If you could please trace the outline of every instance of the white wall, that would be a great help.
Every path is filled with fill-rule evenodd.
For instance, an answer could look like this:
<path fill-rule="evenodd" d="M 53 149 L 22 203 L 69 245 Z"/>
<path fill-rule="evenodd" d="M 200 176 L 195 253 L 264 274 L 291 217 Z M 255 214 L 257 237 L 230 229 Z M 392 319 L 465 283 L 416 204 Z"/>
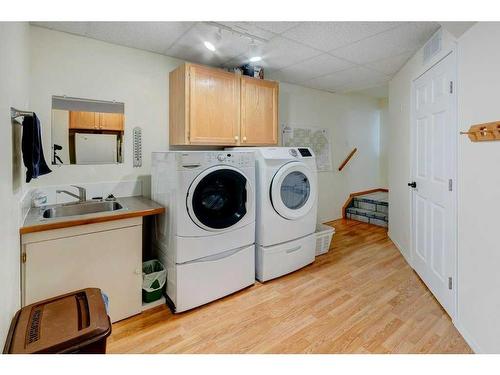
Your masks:
<path fill-rule="evenodd" d="M 350 193 L 380 187 L 380 169 L 379 160 L 380 144 L 379 140 L 380 124 L 380 111 L 377 99 L 359 95 L 341 95 L 280 82 L 280 124 L 318 127 L 331 129 L 332 157 L 333 171 L 319 173 L 319 200 L 318 221 L 323 222 L 340 218 L 342 214 L 341 209 Z M 354 147 L 358 147 L 358 151 L 345 168 L 340 173 L 337 168 L 340 164 Z"/>
<path fill-rule="evenodd" d="M 500 353 L 500 243 L 498 234 L 500 227 L 500 142 L 471 143 L 466 136 L 460 136 L 458 147 L 458 195 L 459 228 L 458 233 L 458 321 L 463 334 L 478 352 Z M 490 23 L 480 22 L 475 25 L 459 39 L 458 86 L 459 130 L 465 131 L 474 124 L 500 120 L 499 92 L 500 88 L 500 71 L 498 61 L 500 61 L 500 23 Z"/>
<path fill-rule="evenodd" d="M 29 187 L 67 184 L 74 183 L 131 180 L 138 178 L 143 180 L 145 194 L 149 193 L 150 158 L 152 150 L 165 150 L 168 146 L 168 73 L 182 62 L 176 59 L 157 54 L 111 44 L 87 38 L 31 26 L 31 85 L 30 89 L 31 107 L 38 115 L 43 127 L 44 148 L 46 159 L 50 160 L 51 97 L 55 95 L 105 100 L 114 100 L 125 103 L 125 130 L 124 163 L 117 165 L 74 165 L 52 166 L 53 172 L 30 183 Z M 143 166 L 139 168 L 132 168 L 132 128 L 140 125 L 143 130 Z"/>
<path fill-rule="evenodd" d="M 466 136 L 459 136 L 459 131 L 465 131 L 473 124 L 500 120 L 500 107 L 498 103 L 498 92 L 500 88 L 500 71 L 498 67 L 500 52 L 497 47 L 500 42 L 500 23 L 481 22 L 476 24 L 458 40 L 458 80 L 457 84 L 458 108 L 458 186 L 458 312 L 454 323 L 475 352 L 500 353 L 500 297 L 500 245 L 498 238 L 500 203 L 499 193 L 500 175 L 498 165 L 500 161 L 500 150 L 498 142 L 484 143 L 471 143 Z M 422 66 L 422 55 L 420 50 L 390 82 L 389 108 L 390 118 L 389 143 L 389 178 L 391 217 L 388 230 L 391 237 L 400 247 L 403 253 L 409 256 L 410 246 L 410 193 L 406 185 L 410 177 L 410 108 L 411 82 L 430 66 Z M 452 37 L 445 34 L 445 52 L 454 44 Z"/>
<path fill-rule="evenodd" d="M 29 25 L 25 23 L 0 23 L 0 49 L 1 53 L 0 66 L 0 110 L 1 116 L 0 126 L 2 133 L 0 140 L 0 206 L 2 210 L 0 217 L 0 240 L 1 244 L 0 253 L 0 345 L 3 345 L 13 315 L 20 305 L 20 272 L 19 228 L 20 218 L 19 202 L 22 194 L 22 179 L 24 179 L 24 169 L 21 171 L 20 148 L 20 125 L 10 123 L 10 107 L 12 106 L 22 110 L 30 108 L 29 101 Z"/>
<path fill-rule="evenodd" d="M 389 125 L 387 141 L 388 147 L 388 176 L 390 216 L 388 234 L 406 258 L 410 260 L 410 244 L 411 214 L 410 210 L 411 200 L 411 192 L 407 185 L 411 178 L 410 159 L 410 110 L 412 81 L 448 53 L 454 42 L 454 38 L 443 29 L 443 44 L 442 52 L 425 64 L 423 62 L 423 49 L 419 50 L 391 80 L 389 86 Z"/>
<path fill-rule="evenodd" d="M 379 147 L 380 151 L 379 155 L 380 175 L 380 187 L 384 188 L 388 188 L 388 164 L 389 160 L 388 156 L 389 126 L 389 114 L 388 99 L 384 98 L 379 100 L 380 118 L 380 136 Z"/>

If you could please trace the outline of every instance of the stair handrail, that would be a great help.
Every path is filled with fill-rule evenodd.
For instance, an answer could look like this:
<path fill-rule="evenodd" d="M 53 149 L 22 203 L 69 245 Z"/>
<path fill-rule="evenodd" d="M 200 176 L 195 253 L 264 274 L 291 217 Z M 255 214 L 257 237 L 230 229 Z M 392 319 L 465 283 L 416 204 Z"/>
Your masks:
<path fill-rule="evenodd" d="M 339 171 L 341 171 L 347 164 L 353 156 L 357 151 L 357 148 L 354 148 L 349 154 L 339 167 L 338 170 Z"/>

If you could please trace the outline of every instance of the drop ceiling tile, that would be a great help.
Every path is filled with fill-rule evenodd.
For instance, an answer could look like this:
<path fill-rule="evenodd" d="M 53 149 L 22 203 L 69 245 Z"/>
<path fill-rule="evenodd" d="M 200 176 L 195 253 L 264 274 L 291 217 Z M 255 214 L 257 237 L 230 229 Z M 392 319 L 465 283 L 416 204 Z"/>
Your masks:
<path fill-rule="evenodd" d="M 199 23 L 175 42 L 164 54 L 194 62 L 212 65 L 220 65 L 229 60 L 241 55 L 248 54 L 250 49 L 250 40 L 237 34 L 232 33 L 226 30 L 221 30 L 222 38 L 218 38 L 218 28 L 204 23 Z M 204 45 L 204 41 L 210 41 L 217 49 L 213 52 L 208 50 Z M 260 43 L 256 41 L 258 47 Z"/>
<path fill-rule="evenodd" d="M 358 82 L 352 82 L 344 86 L 337 91 L 339 92 L 356 92 L 369 89 L 386 85 L 389 83 L 390 79 L 388 76 L 384 78 L 374 78 L 368 79 Z"/>
<path fill-rule="evenodd" d="M 316 77 L 321 76 L 350 68 L 355 65 L 351 63 L 326 54 L 323 54 L 282 69 L 278 73 L 280 75 L 289 79 L 293 79 L 293 82 L 301 82 L 309 80 Z"/>
<path fill-rule="evenodd" d="M 380 60 L 372 62 L 366 64 L 368 67 L 381 72 L 390 76 L 392 76 L 398 72 L 411 57 L 413 54 L 413 52 L 404 52 L 404 53 L 394 56 Z"/>
<path fill-rule="evenodd" d="M 281 82 L 286 82 L 295 84 L 299 84 L 302 80 L 301 77 L 295 74 L 283 71 L 284 70 L 274 71 L 269 71 L 265 69 L 264 72 L 266 80 L 267 79 L 273 80 Z"/>
<path fill-rule="evenodd" d="M 321 52 L 317 50 L 280 37 L 279 36 L 272 39 L 270 42 L 262 44 L 259 49 L 262 60 L 259 64 L 267 68 L 276 69 L 281 69 L 287 67 L 302 61 L 321 54 Z"/>
<path fill-rule="evenodd" d="M 410 22 L 398 27 L 384 32 L 357 42 L 334 50 L 330 52 L 331 54 L 360 64 L 364 64 L 373 61 L 379 60 L 407 52 L 414 52 L 426 42 L 435 31 L 439 28 L 439 24 L 432 22 Z"/>
<path fill-rule="evenodd" d="M 30 24 L 54 30 L 75 34 L 84 36 L 88 36 L 88 30 L 89 32 L 91 22 L 30 22 Z"/>
<path fill-rule="evenodd" d="M 353 68 L 319 77 L 303 82 L 307 87 L 311 85 L 318 88 L 333 90 L 337 90 L 362 84 L 363 85 L 369 82 L 382 82 L 390 79 L 389 77 L 376 71 L 362 67 Z"/>
<path fill-rule="evenodd" d="M 254 24 L 250 22 L 217 22 L 235 30 L 238 32 L 246 33 L 254 36 L 268 40 L 275 36 L 273 33 L 258 27 Z"/>
<path fill-rule="evenodd" d="M 84 36 L 111 43 L 159 53 L 164 53 L 167 48 L 181 35 L 189 29 L 193 24 L 192 22 L 35 22 L 31 24 L 55 30 Z"/>
<path fill-rule="evenodd" d="M 191 22 L 91 22 L 88 36 L 112 43 L 159 53 L 164 53 L 172 44 L 177 39 L 190 28 L 194 24 Z"/>
<path fill-rule="evenodd" d="M 232 68 L 241 66 L 245 64 L 250 63 L 249 58 L 247 53 L 244 53 L 240 55 L 232 58 L 223 62 L 223 66 L 228 68 Z M 255 63 L 258 64 L 260 63 Z"/>
<path fill-rule="evenodd" d="M 302 22 L 300 25 L 283 33 L 282 36 L 308 45 L 324 51 L 330 51 L 334 49 L 360 40 L 365 38 L 396 27 L 402 22 Z"/>
<path fill-rule="evenodd" d="M 276 22 L 252 22 L 254 25 L 264 30 L 266 30 L 276 34 L 280 34 L 300 24 L 299 22 L 278 21 Z"/>

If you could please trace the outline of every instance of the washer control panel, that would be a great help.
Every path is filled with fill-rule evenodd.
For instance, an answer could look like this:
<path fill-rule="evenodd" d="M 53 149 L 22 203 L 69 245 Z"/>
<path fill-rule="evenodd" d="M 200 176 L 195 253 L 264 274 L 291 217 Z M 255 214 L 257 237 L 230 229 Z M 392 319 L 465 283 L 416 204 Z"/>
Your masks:
<path fill-rule="evenodd" d="M 231 165 L 237 167 L 248 167 L 254 165 L 254 152 L 245 152 L 223 151 L 218 152 L 210 152 L 206 154 L 206 158 L 207 164 L 220 164 Z"/>

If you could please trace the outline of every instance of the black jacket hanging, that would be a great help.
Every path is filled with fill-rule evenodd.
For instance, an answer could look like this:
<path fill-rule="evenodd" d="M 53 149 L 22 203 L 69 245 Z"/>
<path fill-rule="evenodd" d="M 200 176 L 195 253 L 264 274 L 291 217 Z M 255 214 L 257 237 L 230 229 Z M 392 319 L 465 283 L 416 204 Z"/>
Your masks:
<path fill-rule="evenodd" d="M 22 143 L 23 162 L 27 169 L 26 174 L 26 182 L 28 183 L 32 179 L 42 175 L 52 172 L 46 163 L 43 152 L 41 135 L 40 122 L 35 113 L 33 113 L 33 116 L 24 116 L 23 122 Z"/>

